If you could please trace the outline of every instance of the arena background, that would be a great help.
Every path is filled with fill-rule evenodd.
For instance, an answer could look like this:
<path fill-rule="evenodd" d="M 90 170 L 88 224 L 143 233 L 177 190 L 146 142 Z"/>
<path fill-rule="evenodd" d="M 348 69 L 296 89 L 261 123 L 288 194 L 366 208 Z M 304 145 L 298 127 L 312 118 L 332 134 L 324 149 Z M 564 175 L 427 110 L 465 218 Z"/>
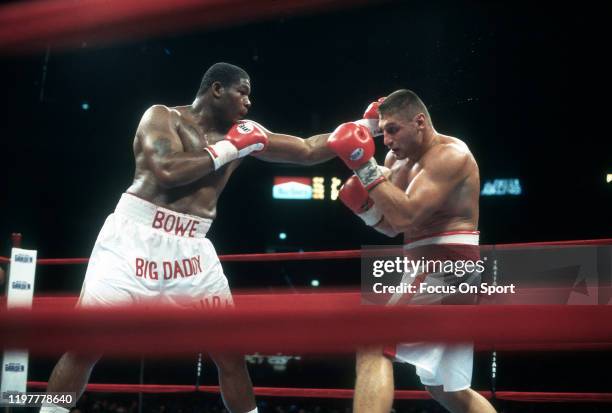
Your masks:
<path fill-rule="evenodd" d="M 33 53 L 21 56 L 1 56 L 2 106 L 1 140 L 3 167 L 0 231 L 1 255 L 8 255 L 10 232 L 24 233 L 24 247 L 37 249 L 40 257 L 88 257 L 99 229 L 133 176 L 132 139 L 141 114 L 152 104 L 182 105 L 191 103 L 206 67 L 221 60 L 242 66 L 251 74 L 253 107 L 248 116 L 274 131 L 305 136 L 332 130 L 341 122 L 357 119 L 371 100 L 403 87 L 416 91 L 428 105 L 437 131 L 465 139 L 479 163 L 482 181 L 507 178 L 520 179 L 522 195 L 481 197 L 480 231 L 483 244 L 609 237 L 612 184 L 605 181 L 612 172 L 612 143 L 594 118 L 598 106 L 596 83 L 599 11 L 584 3 L 579 9 L 535 9 L 525 2 L 422 3 L 386 1 L 356 8 L 264 20 L 208 30 L 201 28 L 180 34 L 98 47 L 83 46 L 78 49 Z M 394 242 L 366 228 L 338 201 L 326 200 L 276 200 L 271 197 L 274 176 L 324 176 L 328 186 L 332 177 L 347 178 L 350 172 L 337 160 L 309 168 L 271 164 L 248 158 L 234 175 L 219 201 L 218 216 L 209 234 L 219 253 L 340 249 Z M 515 390 L 611 391 L 610 380 L 602 373 L 612 368 L 609 353 L 509 355 L 501 359 L 498 386 Z M 232 264 L 224 266 L 234 288 L 310 288 L 313 278 L 323 287 L 357 285 L 359 278 L 357 263 Z M 253 369 L 256 385 L 351 387 L 353 376 L 350 356 L 333 361 L 323 358 L 292 366 L 283 374 Z M 38 268 L 37 293 L 78 293 L 84 274 L 84 266 Z M 154 383 L 193 383 L 192 362 L 147 362 L 147 381 Z M 107 361 L 109 368 L 95 370 L 93 381 L 138 382 L 138 363 L 125 369 Z M 476 363 L 475 388 L 487 388 L 489 381 L 489 356 L 481 355 Z M 45 381 L 53 361 L 33 363 L 31 376 Z M 415 389 L 417 382 L 405 367 L 397 385 Z M 385 147 L 378 141 L 377 158 L 382 161 Z M 205 380 L 215 382 L 211 367 Z"/>

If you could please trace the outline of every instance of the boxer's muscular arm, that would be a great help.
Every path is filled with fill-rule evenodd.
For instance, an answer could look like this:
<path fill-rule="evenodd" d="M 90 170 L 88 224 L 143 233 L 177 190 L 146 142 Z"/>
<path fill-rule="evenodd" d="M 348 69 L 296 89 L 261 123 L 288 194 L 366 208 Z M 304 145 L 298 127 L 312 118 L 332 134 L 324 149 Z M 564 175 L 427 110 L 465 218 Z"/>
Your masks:
<path fill-rule="evenodd" d="M 309 138 L 305 139 L 289 135 L 272 133 L 259 124 L 258 125 L 268 133 L 268 144 L 263 151 L 252 155 L 255 157 L 262 160 L 270 162 L 289 163 L 308 165 L 314 165 L 334 158 L 336 155 L 327 148 L 326 144 L 329 133 L 325 134 L 315 135 Z"/>
<path fill-rule="evenodd" d="M 438 152 L 431 154 L 427 167 L 422 169 L 411 182 L 406 192 L 404 192 L 388 181 L 381 183 L 371 190 L 370 196 L 383 213 L 386 222 L 397 232 L 405 232 L 416 226 L 420 226 L 435 212 L 443 206 L 451 192 L 468 176 L 470 169 L 470 158 L 469 154 L 451 145 L 441 145 L 437 148 L 433 148 Z"/>
<path fill-rule="evenodd" d="M 313 165 L 327 161 L 337 156 L 326 148 L 326 143 L 330 133 L 317 135 L 304 139 L 289 135 L 277 134 L 273 133 L 269 135 L 269 143 L 265 150 L 257 158 L 267 161 L 274 162 L 291 163 L 305 165 Z"/>
<path fill-rule="evenodd" d="M 143 116 L 137 132 L 140 138 L 147 167 L 155 176 L 160 185 L 167 188 L 186 185 L 214 171 L 214 165 L 209 153 L 203 150 L 198 152 L 185 152 L 177 132 L 175 115 L 167 107 L 156 105 L 148 109 Z"/>

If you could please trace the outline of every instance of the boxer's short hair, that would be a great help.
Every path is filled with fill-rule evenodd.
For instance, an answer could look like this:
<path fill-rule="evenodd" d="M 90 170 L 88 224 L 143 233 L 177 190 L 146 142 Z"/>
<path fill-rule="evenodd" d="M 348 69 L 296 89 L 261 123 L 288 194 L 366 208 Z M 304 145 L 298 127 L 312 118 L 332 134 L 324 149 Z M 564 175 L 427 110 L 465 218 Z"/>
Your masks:
<path fill-rule="evenodd" d="M 249 76 L 245 70 L 235 65 L 223 62 L 219 62 L 212 65 L 205 73 L 203 77 L 198 91 L 198 95 L 205 93 L 211 86 L 216 81 L 220 82 L 222 86 L 227 87 L 235 83 L 239 83 L 241 79 L 249 79 Z"/>
<path fill-rule="evenodd" d="M 429 120 L 430 116 L 426 106 L 416 93 L 407 89 L 400 89 L 390 94 L 379 107 L 379 113 L 383 116 L 395 114 L 402 114 L 409 118 L 413 117 L 419 113 L 424 113 Z"/>

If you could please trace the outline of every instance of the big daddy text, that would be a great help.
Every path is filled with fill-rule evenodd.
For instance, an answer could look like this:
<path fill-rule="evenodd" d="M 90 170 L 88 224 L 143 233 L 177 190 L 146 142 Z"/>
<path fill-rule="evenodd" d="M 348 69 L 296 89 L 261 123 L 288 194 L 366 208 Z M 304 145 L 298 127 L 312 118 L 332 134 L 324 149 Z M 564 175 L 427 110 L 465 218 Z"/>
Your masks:
<path fill-rule="evenodd" d="M 200 260 L 200 256 L 195 256 L 190 258 L 186 258 L 181 260 L 165 261 L 160 262 L 152 261 L 142 258 L 135 258 L 135 276 L 143 278 L 149 278 L 157 281 L 161 275 L 164 280 L 189 277 L 202 273 L 202 269 Z"/>

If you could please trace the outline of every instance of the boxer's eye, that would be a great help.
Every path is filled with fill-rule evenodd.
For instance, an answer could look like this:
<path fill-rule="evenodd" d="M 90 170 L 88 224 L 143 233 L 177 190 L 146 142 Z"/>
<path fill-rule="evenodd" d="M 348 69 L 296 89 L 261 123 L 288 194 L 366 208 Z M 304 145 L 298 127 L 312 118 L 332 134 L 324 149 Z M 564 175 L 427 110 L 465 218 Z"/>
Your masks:
<path fill-rule="evenodd" d="M 385 130 L 388 134 L 395 134 L 398 130 L 398 128 L 394 126 L 388 126 L 390 127 L 386 127 Z"/>

